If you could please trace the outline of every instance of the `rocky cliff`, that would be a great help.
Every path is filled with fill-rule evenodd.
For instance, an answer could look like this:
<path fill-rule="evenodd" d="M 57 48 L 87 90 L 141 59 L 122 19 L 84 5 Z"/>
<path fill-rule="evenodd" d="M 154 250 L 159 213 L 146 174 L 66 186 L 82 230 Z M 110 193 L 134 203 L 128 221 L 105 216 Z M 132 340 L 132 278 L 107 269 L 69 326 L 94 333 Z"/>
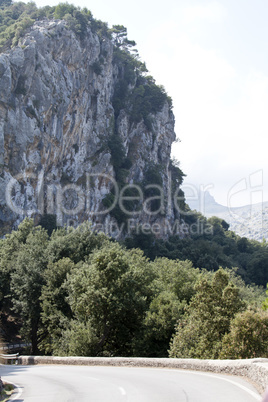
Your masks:
<path fill-rule="evenodd" d="M 181 183 L 180 170 L 170 163 L 171 144 L 175 140 L 174 119 L 169 100 L 162 88 L 155 85 L 154 81 L 139 69 L 137 60 L 127 49 L 115 45 L 115 40 L 108 36 L 101 37 L 88 26 L 82 38 L 70 29 L 65 20 L 43 19 L 35 22 L 19 39 L 18 44 L 0 53 L 0 222 L 2 234 L 14 227 L 27 215 L 37 220 L 46 216 L 55 216 L 59 225 L 76 225 L 88 219 L 94 226 L 116 236 L 131 226 L 134 231 L 143 224 L 158 232 L 160 236 L 165 234 L 164 227 L 173 225 L 179 217 L 178 209 L 174 204 L 174 191 L 179 195 L 178 187 Z"/>

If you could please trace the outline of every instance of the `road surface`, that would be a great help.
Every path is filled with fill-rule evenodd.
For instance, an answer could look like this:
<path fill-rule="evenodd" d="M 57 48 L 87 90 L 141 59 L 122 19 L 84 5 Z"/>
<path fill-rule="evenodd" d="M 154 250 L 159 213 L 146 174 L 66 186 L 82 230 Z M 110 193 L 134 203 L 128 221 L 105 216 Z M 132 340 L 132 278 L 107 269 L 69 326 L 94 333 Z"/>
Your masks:
<path fill-rule="evenodd" d="M 171 369 L 116 367 L 68 366 L 53 365 L 23 366 L 14 366 L 2 365 L 0 369 L 0 375 L 3 379 L 16 384 L 19 388 L 13 398 L 18 402 L 82 402 L 86 401 L 103 402 L 205 402 L 252 402 L 261 401 L 261 397 L 253 386 L 241 378 L 225 375 Z"/>

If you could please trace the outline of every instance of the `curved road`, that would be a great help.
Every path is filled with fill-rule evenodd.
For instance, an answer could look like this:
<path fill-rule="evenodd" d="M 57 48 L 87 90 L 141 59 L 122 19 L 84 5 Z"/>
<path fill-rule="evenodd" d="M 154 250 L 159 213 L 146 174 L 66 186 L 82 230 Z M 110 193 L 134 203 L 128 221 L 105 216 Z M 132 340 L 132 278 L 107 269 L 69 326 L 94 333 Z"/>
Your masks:
<path fill-rule="evenodd" d="M 170 369 L 148 368 L 113 367 L 71 366 L 56 366 L 52 365 L 42 366 L 11 366 L 5 365 L 0 367 L 0 375 L 2 379 L 16 384 L 19 388 L 13 399 L 19 402 L 73 402 L 77 401 L 112 402 L 220 402 L 252 402 L 261 401 L 261 397 L 253 386 L 240 378 L 232 376 Z"/>

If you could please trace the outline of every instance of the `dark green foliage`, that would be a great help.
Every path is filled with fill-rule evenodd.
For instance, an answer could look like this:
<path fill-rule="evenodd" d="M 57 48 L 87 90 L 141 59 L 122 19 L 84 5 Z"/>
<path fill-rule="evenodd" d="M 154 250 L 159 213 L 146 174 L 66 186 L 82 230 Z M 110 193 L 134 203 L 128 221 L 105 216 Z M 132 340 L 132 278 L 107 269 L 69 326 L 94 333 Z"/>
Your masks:
<path fill-rule="evenodd" d="M 66 2 L 65 3 L 61 3 L 56 6 L 54 13 L 54 18 L 57 19 L 63 19 L 65 15 L 70 14 L 68 15 L 73 15 L 76 10 L 76 7 L 73 5 Z"/>
<path fill-rule="evenodd" d="M 52 233 L 57 227 L 56 218 L 56 215 L 50 214 L 46 214 L 42 216 L 40 220 L 39 225 L 44 228 L 47 232 L 50 237 Z"/>
<path fill-rule="evenodd" d="M 92 18 L 90 25 L 90 29 L 91 28 L 93 32 L 96 32 L 100 39 L 103 40 L 103 38 L 107 38 L 111 39 L 111 35 L 109 31 L 108 24 L 100 20 L 97 20 Z M 103 52 L 102 54 L 104 54 Z"/>
<path fill-rule="evenodd" d="M 112 36 L 113 40 L 114 43 L 117 48 L 122 48 L 125 50 L 131 48 L 136 45 L 135 41 L 132 41 L 128 40 L 127 35 L 127 28 L 122 25 L 114 25 L 109 31 Z"/>
<path fill-rule="evenodd" d="M 144 234 L 142 230 L 137 233 L 130 234 L 132 235 L 128 237 L 127 236 L 125 240 L 124 241 L 125 246 L 130 249 L 133 248 L 137 248 L 142 249 L 145 255 L 152 260 L 157 256 L 157 252 L 156 248 L 158 248 L 158 242 L 153 233 L 145 233 Z"/>
<path fill-rule="evenodd" d="M 21 2 L 9 3 L 11 2 L 5 2 L 0 9 L 0 48 L 5 45 L 9 46 L 17 44 L 18 40 L 29 27 L 33 24 L 36 17 L 37 9 L 36 5 L 34 3 L 30 3 L 26 4 Z"/>
<path fill-rule="evenodd" d="M 113 61 L 119 68 L 119 78 L 117 83 L 115 89 L 113 97 L 113 105 L 115 113 L 115 117 L 117 118 L 119 114 L 120 110 L 125 108 L 127 104 L 128 91 L 128 85 L 135 85 L 136 71 L 140 66 L 140 62 L 131 56 L 131 55 L 128 51 L 119 49 L 115 47 L 113 55 Z"/>
<path fill-rule="evenodd" d="M 184 193 L 180 187 L 182 184 L 185 176 L 186 176 L 180 168 L 180 162 L 174 158 L 170 160 L 170 164 L 169 168 L 171 173 L 171 190 L 172 194 L 176 195 L 175 215 L 178 219 L 178 212 L 182 213 L 182 214 L 184 218 L 187 223 L 188 212 L 190 212 L 190 211 L 185 201 L 185 197 Z"/>
<path fill-rule="evenodd" d="M 239 353 L 250 357 L 257 353 L 265 353 L 259 348 L 256 334 L 265 340 L 267 327 L 266 321 L 258 318 L 249 328 L 244 325 L 237 312 L 248 305 L 258 307 L 264 300 L 260 288 L 246 286 L 233 271 L 227 272 L 222 269 L 213 274 L 195 269 L 190 261 L 174 260 L 159 258 L 152 262 L 148 261 L 140 250 L 127 250 L 118 244 L 107 239 L 105 235 L 92 232 L 89 224 L 85 223 L 76 229 L 72 228 L 61 228 L 53 231 L 51 237 L 39 226 L 34 228 L 33 221 L 26 219 L 17 229 L 0 241 L 0 300 L 1 312 L 7 316 L 15 311 L 22 324 L 21 336 L 32 342 L 32 353 L 38 353 L 70 355 L 127 356 L 167 356 L 168 346 L 178 321 L 180 330 L 175 336 L 171 353 L 181 354 L 182 348 L 185 356 L 216 357 L 221 353 Z M 144 235 L 139 244 L 132 239 L 132 246 L 142 245 L 152 253 L 157 248 L 159 253 L 163 252 L 164 242 L 157 241 L 154 237 Z M 170 254 L 175 252 L 177 243 L 172 237 L 166 247 Z M 239 349 L 241 337 L 257 346 L 250 350 L 245 345 Z M 223 222 L 218 228 L 220 237 L 228 233 Z M 230 344 L 233 348 L 220 348 Z M 215 226 L 219 224 L 218 220 L 213 220 Z M 249 242 L 246 251 L 253 246 Z M 232 285 L 229 275 L 237 286 Z"/>
<path fill-rule="evenodd" d="M 255 310 L 247 310 L 235 316 L 230 325 L 230 332 L 223 337 L 222 348 L 220 355 L 220 359 L 246 359 L 262 357 L 267 359 L 268 355 L 268 313 L 261 310 L 253 311 Z"/>
<path fill-rule="evenodd" d="M 88 224 L 81 225 L 78 229 L 60 229 L 52 233 L 51 239 L 41 226 L 34 227 L 32 220 L 27 219 L 19 225 L 18 230 L 11 233 L 0 243 L 0 308 L 7 314 L 14 311 L 21 319 L 22 323 L 21 334 L 25 340 L 31 341 L 33 355 L 38 353 L 38 343 L 46 353 L 51 350 L 50 344 L 53 343 L 47 332 L 51 328 L 51 337 L 57 321 L 59 328 L 65 323 L 63 318 L 67 316 L 68 307 L 64 300 L 64 289 L 60 290 L 64 280 L 64 275 L 69 272 L 74 264 L 87 258 L 95 248 L 102 246 L 108 241 L 105 235 L 93 233 Z M 46 295 L 46 302 L 41 309 L 41 298 L 42 288 Z M 49 325 L 46 319 L 46 314 L 53 315 L 53 324 Z M 59 333 L 55 332 L 55 340 Z M 43 322 L 41 326 L 41 311 Z"/>
<path fill-rule="evenodd" d="M 61 228 L 54 232 L 53 232 L 49 242 L 47 252 L 49 257 L 49 261 L 54 262 L 61 260 L 63 258 L 68 258 L 75 263 L 83 261 L 91 254 L 94 249 L 106 244 L 107 240 L 106 236 L 101 233 L 95 233 L 91 230 L 91 226 L 87 221 L 75 229 L 72 227 L 65 228 Z"/>
<path fill-rule="evenodd" d="M 111 162 L 115 170 L 116 175 L 117 174 L 120 168 L 121 168 L 125 161 L 125 151 L 121 137 L 116 133 L 109 138 L 108 142 L 108 146 L 111 153 Z"/>
<path fill-rule="evenodd" d="M 167 357 L 170 340 L 175 330 L 175 326 L 178 321 L 184 314 L 185 308 L 195 293 L 194 286 L 200 276 L 199 270 L 193 268 L 190 261 L 173 261 L 163 258 L 155 260 L 152 265 L 155 276 L 152 286 L 154 290 L 155 295 L 146 314 L 144 322 L 144 334 L 140 343 L 140 348 L 142 345 L 142 351 L 146 356 L 163 357 Z"/>
<path fill-rule="evenodd" d="M 180 186 L 183 182 L 185 176 L 186 176 L 183 172 L 180 167 L 180 162 L 176 159 L 174 158 L 170 160 L 170 167 L 169 167 L 171 172 L 172 182 L 173 186 L 175 187 L 174 190 Z"/>
<path fill-rule="evenodd" d="M 35 3 L 31 2 L 26 4 L 22 2 L 15 2 L 13 3 L 8 0 L 2 0 L 0 8 L 0 48 L 3 48 L 17 45 L 19 39 L 33 24 L 35 20 L 47 18 L 52 19 L 65 19 L 68 27 L 82 40 L 84 39 L 88 26 L 101 37 L 110 37 L 110 33 L 108 31 L 107 24 L 94 20 L 91 12 L 86 8 L 81 9 L 81 8 L 68 3 L 61 3 L 54 7 L 47 6 L 40 8 L 36 7 Z"/>
<path fill-rule="evenodd" d="M 69 294 L 68 299 L 83 340 L 86 338 L 84 353 L 81 350 L 81 339 L 77 348 L 76 326 L 74 322 L 67 330 L 55 353 L 63 354 L 82 353 L 88 355 L 120 355 L 128 356 L 133 354 L 133 341 L 139 332 L 142 320 L 149 303 L 149 286 L 152 274 L 147 262 L 139 250 L 128 251 L 124 250 L 117 244 L 112 244 L 104 249 L 95 252 L 89 260 L 71 272 L 66 283 Z"/>
<path fill-rule="evenodd" d="M 268 252 L 267 245 L 256 241 L 250 240 L 244 238 L 241 243 L 241 238 L 233 232 L 228 230 L 228 225 L 224 220 L 214 217 L 207 219 L 198 212 L 183 210 L 181 216 L 188 225 L 189 236 L 181 238 L 177 235 L 170 235 L 168 240 L 161 240 L 152 235 L 148 237 L 148 241 L 139 240 L 140 235 L 133 235 L 133 239 L 126 239 L 126 243 L 127 247 L 138 246 L 144 251 L 145 255 L 152 259 L 156 257 L 166 257 L 170 259 L 191 260 L 195 268 L 205 268 L 211 271 L 217 270 L 221 266 L 228 268 L 237 267 L 237 272 L 247 284 L 255 283 L 256 285 L 265 287 L 268 282 L 268 267 L 267 258 Z M 241 253 L 241 246 L 243 250 Z"/>
<path fill-rule="evenodd" d="M 19 251 L 21 247 L 26 241 L 33 229 L 33 222 L 27 219 L 19 226 L 17 231 L 13 231 L 11 234 L 7 234 L 4 239 L 1 240 L 0 245 L 0 270 L 1 274 L 0 289 L 0 303 L 1 309 L 10 310 L 12 304 L 10 298 L 5 296 L 10 295 L 10 283 L 11 275 L 14 270 L 14 262 L 18 255 Z"/>
<path fill-rule="evenodd" d="M 42 290 L 42 294 L 40 298 L 41 302 L 42 310 L 41 316 L 42 324 L 39 330 L 39 335 L 41 340 L 39 346 L 42 351 L 47 354 L 52 353 L 54 348 L 56 347 L 61 337 L 62 331 L 65 330 L 73 316 L 71 309 L 67 300 L 68 292 L 64 285 L 68 275 L 74 269 L 75 265 L 69 258 L 63 258 L 54 263 L 50 262 L 45 272 L 44 271 L 45 284 Z"/>
<path fill-rule="evenodd" d="M 119 69 L 118 81 L 115 90 L 113 98 L 113 105 L 116 118 L 122 109 L 127 109 L 130 114 L 131 119 L 130 123 L 137 123 L 143 120 L 148 129 L 152 131 L 152 121 L 149 114 L 154 114 L 162 110 L 166 100 L 171 108 L 171 102 L 162 86 L 156 85 L 153 78 L 145 75 L 147 71 L 145 64 L 139 61 L 137 53 L 133 55 L 130 50 L 136 43 L 128 40 L 126 36 L 128 31 L 122 26 L 115 26 L 112 31 L 115 45 L 114 54 L 114 61 Z"/>
<path fill-rule="evenodd" d="M 229 280 L 229 275 L 220 268 L 213 276 L 211 281 L 207 278 L 202 279 L 196 286 L 196 293 L 192 299 L 187 309 L 186 313 L 179 321 L 177 327 L 177 331 L 172 341 L 170 351 L 170 357 L 189 358 L 214 359 L 219 358 L 221 350 L 223 337 L 230 331 L 230 327 L 231 321 L 240 310 L 245 307 L 240 297 L 238 289 Z"/>
<path fill-rule="evenodd" d="M 119 192 L 126 184 L 126 180 L 129 173 L 129 169 L 131 168 L 132 164 L 131 160 L 125 156 L 125 149 L 121 138 L 118 133 L 114 129 L 114 133 L 110 137 L 107 144 L 111 154 L 111 162 L 113 166 L 115 172 L 115 176 Z M 109 194 L 104 198 L 102 202 L 106 209 L 111 208 L 110 214 L 114 217 L 119 224 L 126 222 L 127 218 L 129 218 L 128 214 L 125 213 L 117 202 L 115 195 L 115 189 L 113 188 Z M 132 212 L 137 205 L 133 200 L 132 202 L 128 202 L 128 206 L 126 206 L 127 211 Z M 135 192 L 129 189 L 125 196 L 136 196 Z"/>
<path fill-rule="evenodd" d="M 80 38 L 82 40 L 84 39 L 87 31 L 87 27 L 89 22 L 91 19 L 91 15 L 86 15 L 80 11 L 79 10 L 75 10 L 72 15 L 68 14 L 63 18 L 67 21 L 67 23 L 69 28 L 75 32 Z"/>
<path fill-rule="evenodd" d="M 131 105 L 130 107 L 131 117 L 131 122 L 137 123 L 143 119 L 148 129 L 152 131 L 152 123 L 149 117 L 150 113 L 154 114 L 161 111 L 167 98 L 167 95 L 163 87 L 156 85 L 152 77 L 141 78 L 141 76 L 137 81 L 136 86 L 131 95 L 129 101 Z"/>
<path fill-rule="evenodd" d="M 263 303 L 263 308 L 264 310 L 268 310 L 268 282 L 266 288 L 266 293 L 267 297 Z"/>
<path fill-rule="evenodd" d="M 0 263 L 1 278 L 3 272 L 7 281 L 4 293 L 7 300 L 3 306 L 6 310 L 11 309 L 21 317 L 22 321 L 22 326 L 21 333 L 24 339 L 30 340 L 32 344 L 32 354 L 38 354 L 38 340 L 37 335 L 40 319 L 41 308 L 40 301 L 41 290 L 44 283 L 43 273 L 46 267 L 47 259 L 45 252 L 48 240 L 48 236 L 45 230 L 40 227 L 34 227 L 33 222 L 29 220 L 25 220 L 19 227 L 18 231 L 8 235 L 2 245 Z"/>
<path fill-rule="evenodd" d="M 3 8 L 8 7 L 12 4 L 12 0 L 1 0 L 0 7 L 0 9 L 5 9 Z"/>
<path fill-rule="evenodd" d="M 20 95 L 20 94 L 25 95 L 26 95 L 26 90 L 25 86 L 26 76 L 22 75 L 20 75 L 18 80 L 17 85 L 15 90 L 15 94 Z"/>
<path fill-rule="evenodd" d="M 163 182 L 161 173 L 162 173 L 163 166 L 150 163 L 152 164 L 148 164 L 144 172 L 144 179 L 143 183 L 144 193 L 144 198 L 147 200 L 146 205 L 146 209 L 152 213 L 164 213 L 164 209 L 162 204 L 163 198 Z"/>
<path fill-rule="evenodd" d="M 147 165 L 147 166 L 144 173 L 144 186 L 146 186 L 152 184 L 161 186 L 163 185 L 161 173 L 163 168 L 162 167 L 161 165 L 158 165 L 151 163 Z"/>
<path fill-rule="evenodd" d="M 114 63 L 116 63 L 119 68 L 119 78 L 115 90 L 113 98 L 113 104 L 116 118 L 119 114 L 120 110 L 126 109 L 130 112 L 131 123 L 137 123 L 143 120 L 148 129 L 152 131 L 152 121 L 150 118 L 150 114 L 154 114 L 161 111 L 166 101 L 170 104 L 165 89 L 161 86 L 156 85 L 155 81 L 152 77 L 143 75 L 147 72 L 145 65 L 139 61 L 137 57 L 133 56 L 129 51 L 117 47 L 114 51 Z M 133 90 L 129 88 L 133 86 Z"/>

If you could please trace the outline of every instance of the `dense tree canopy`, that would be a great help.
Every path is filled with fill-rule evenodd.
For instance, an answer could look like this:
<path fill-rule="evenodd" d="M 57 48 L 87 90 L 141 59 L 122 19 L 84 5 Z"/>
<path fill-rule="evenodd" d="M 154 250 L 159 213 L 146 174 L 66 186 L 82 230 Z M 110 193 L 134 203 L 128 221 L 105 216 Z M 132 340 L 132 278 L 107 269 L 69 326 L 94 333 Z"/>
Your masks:
<path fill-rule="evenodd" d="M 67 298 L 75 320 L 83 333 L 87 335 L 88 352 L 92 355 L 133 355 L 133 339 L 138 336 L 143 318 L 148 306 L 150 293 L 149 289 L 152 273 L 149 264 L 140 251 L 136 250 L 125 251 L 116 243 L 112 244 L 106 248 L 94 252 L 87 262 L 78 265 L 70 273 L 65 284 L 68 294 Z M 60 342 L 57 352 L 63 354 L 77 354 L 76 345 L 70 336 L 68 344 Z M 66 329 L 68 336 L 76 331 L 74 323 Z"/>
<path fill-rule="evenodd" d="M 220 269 L 214 273 L 203 269 L 195 268 L 190 260 L 173 260 L 163 257 L 149 261 L 140 249 L 128 249 L 100 233 L 94 233 L 87 222 L 76 228 L 58 228 L 49 237 L 45 229 L 34 225 L 32 220 L 26 219 L 19 227 L 0 241 L 1 316 L 14 317 L 21 322 L 21 336 L 32 344 L 32 353 L 71 355 L 114 356 L 167 356 L 170 348 L 170 356 L 213 358 L 224 356 L 266 356 L 267 314 L 253 311 L 259 311 L 265 298 L 264 290 L 255 286 L 245 284 L 240 276 L 233 270 Z M 247 347 L 251 342 L 255 347 Z"/>
<path fill-rule="evenodd" d="M 170 351 L 170 357 L 176 357 L 193 358 L 214 359 L 219 358 L 222 345 L 222 338 L 230 331 L 230 324 L 235 315 L 245 307 L 239 294 L 239 289 L 230 283 L 228 274 L 222 269 L 213 274 L 212 280 L 205 278 L 200 280 L 196 286 L 196 292 L 189 305 L 186 313 L 179 321 L 177 327 L 177 331 L 172 341 Z"/>
<path fill-rule="evenodd" d="M 255 358 L 260 356 L 268 358 L 268 312 L 265 312 L 259 309 L 260 310 L 248 310 L 236 315 L 230 325 L 230 332 L 226 333 L 222 341 L 222 349 L 219 357 L 225 359 L 234 359 Z"/>
<path fill-rule="evenodd" d="M 125 243 L 127 247 L 140 247 L 148 257 L 153 260 L 157 257 L 166 257 L 170 259 L 190 260 L 195 268 L 204 268 L 210 271 L 215 271 L 221 266 L 225 268 L 236 268 L 237 272 L 246 283 L 265 287 L 268 282 L 268 264 L 267 255 L 268 251 L 267 244 L 241 237 L 228 230 L 228 225 L 224 220 L 214 217 L 208 219 L 196 212 L 183 208 L 181 211 L 181 218 L 187 223 L 190 235 L 182 238 L 178 235 L 170 235 L 167 240 L 159 239 L 152 235 L 146 235 L 146 242 L 142 233 L 134 234 L 132 238 L 126 239 Z"/>

